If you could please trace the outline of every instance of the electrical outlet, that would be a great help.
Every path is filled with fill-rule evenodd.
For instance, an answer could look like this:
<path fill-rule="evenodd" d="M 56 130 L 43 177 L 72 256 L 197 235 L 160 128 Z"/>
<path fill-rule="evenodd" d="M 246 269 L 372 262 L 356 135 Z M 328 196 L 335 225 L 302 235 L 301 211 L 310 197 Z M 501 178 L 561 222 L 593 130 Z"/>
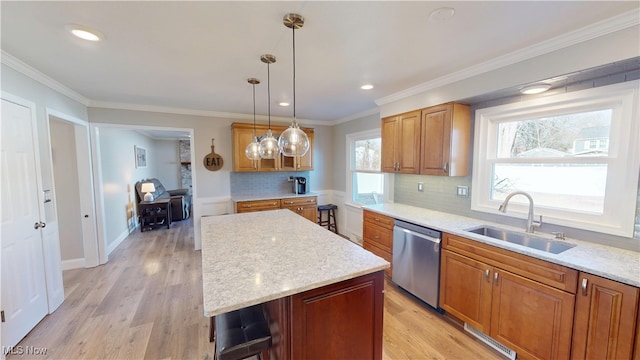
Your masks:
<path fill-rule="evenodd" d="M 418 182 L 418 190 L 419 192 L 423 192 L 424 190 L 424 183 L 422 182 Z"/>
<path fill-rule="evenodd" d="M 457 186 L 457 196 L 466 197 L 469 195 L 468 192 L 468 186 Z"/>

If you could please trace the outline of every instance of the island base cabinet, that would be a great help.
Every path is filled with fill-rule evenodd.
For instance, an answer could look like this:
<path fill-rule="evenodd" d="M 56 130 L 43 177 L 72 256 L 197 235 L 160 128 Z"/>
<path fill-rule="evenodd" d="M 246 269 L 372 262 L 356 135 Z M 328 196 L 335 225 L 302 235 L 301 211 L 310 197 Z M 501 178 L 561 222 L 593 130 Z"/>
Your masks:
<path fill-rule="evenodd" d="M 579 278 L 581 287 L 576 298 L 576 308 L 574 325 L 572 355 L 572 359 L 631 359 L 634 351 L 634 341 L 636 329 L 636 319 L 638 315 L 638 305 L 639 289 L 635 287 L 589 274 L 581 273 Z M 637 352 L 635 359 L 638 359 Z"/>
<path fill-rule="evenodd" d="M 270 352 L 270 359 L 303 359 L 307 360 L 320 359 L 355 359 L 378 360 L 382 359 L 382 343 L 384 287 L 384 271 L 378 272 L 318 288 L 282 299 L 275 300 L 267 304 L 270 326 L 274 340 Z"/>

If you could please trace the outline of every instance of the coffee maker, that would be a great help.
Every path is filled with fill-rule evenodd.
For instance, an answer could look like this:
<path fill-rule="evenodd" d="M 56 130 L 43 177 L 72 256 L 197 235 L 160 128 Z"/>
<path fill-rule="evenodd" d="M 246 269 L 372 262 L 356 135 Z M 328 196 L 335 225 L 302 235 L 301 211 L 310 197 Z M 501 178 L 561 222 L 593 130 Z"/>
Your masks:
<path fill-rule="evenodd" d="M 306 194 L 307 190 L 307 181 L 306 177 L 293 177 L 293 192 L 296 194 Z"/>

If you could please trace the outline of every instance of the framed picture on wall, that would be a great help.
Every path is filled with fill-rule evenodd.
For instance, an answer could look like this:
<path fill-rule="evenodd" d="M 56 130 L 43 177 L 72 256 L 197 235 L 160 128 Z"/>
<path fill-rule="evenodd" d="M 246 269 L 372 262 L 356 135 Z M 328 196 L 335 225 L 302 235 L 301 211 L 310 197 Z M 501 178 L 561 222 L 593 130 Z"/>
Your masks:
<path fill-rule="evenodd" d="M 137 146 L 134 145 L 135 159 L 135 164 L 136 168 L 146 168 L 147 166 L 147 151 L 145 148 Z"/>

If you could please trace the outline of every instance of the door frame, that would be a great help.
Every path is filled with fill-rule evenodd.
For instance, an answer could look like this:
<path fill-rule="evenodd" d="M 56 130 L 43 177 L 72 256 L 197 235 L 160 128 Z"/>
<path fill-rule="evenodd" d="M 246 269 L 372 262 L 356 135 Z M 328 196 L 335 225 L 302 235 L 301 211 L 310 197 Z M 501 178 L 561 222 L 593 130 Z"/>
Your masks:
<path fill-rule="evenodd" d="M 95 204 L 97 224 L 97 241 L 100 257 L 100 263 L 103 264 L 108 261 L 108 249 L 106 233 L 104 226 L 106 220 L 105 216 L 103 183 L 100 144 L 100 128 L 117 128 L 131 130 L 154 130 L 183 131 L 189 133 L 190 141 L 190 155 L 192 166 L 192 204 L 193 210 L 191 216 L 195 221 L 194 213 L 196 212 L 195 200 L 197 191 L 196 177 L 197 179 L 195 161 L 195 137 L 193 128 L 187 128 L 163 126 L 137 125 L 110 123 L 90 123 L 91 152 L 93 167 L 94 189 Z M 200 244 L 194 237 L 194 246 L 195 250 L 199 250 Z"/>
<path fill-rule="evenodd" d="M 97 266 L 104 263 L 100 261 L 101 257 L 98 241 L 96 210 L 96 203 L 94 193 L 94 187 L 93 168 L 91 160 L 91 148 L 89 132 L 89 122 L 53 109 L 46 108 L 47 129 L 49 144 L 51 144 L 51 128 L 50 123 L 53 117 L 59 120 L 69 123 L 73 125 L 76 150 L 76 158 L 79 188 L 77 189 L 80 195 L 81 203 L 81 213 L 89 216 L 87 221 L 80 219 L 82 224 L 84 263 L 85 268 Z M 52 171 L 53 185 L 53 195 L 55 198 L 55 177 Z M 53 155 L 50 150 L 50 163 L 53 164 Z M 55 200 L 53 204 L 58 204 Z"/>

